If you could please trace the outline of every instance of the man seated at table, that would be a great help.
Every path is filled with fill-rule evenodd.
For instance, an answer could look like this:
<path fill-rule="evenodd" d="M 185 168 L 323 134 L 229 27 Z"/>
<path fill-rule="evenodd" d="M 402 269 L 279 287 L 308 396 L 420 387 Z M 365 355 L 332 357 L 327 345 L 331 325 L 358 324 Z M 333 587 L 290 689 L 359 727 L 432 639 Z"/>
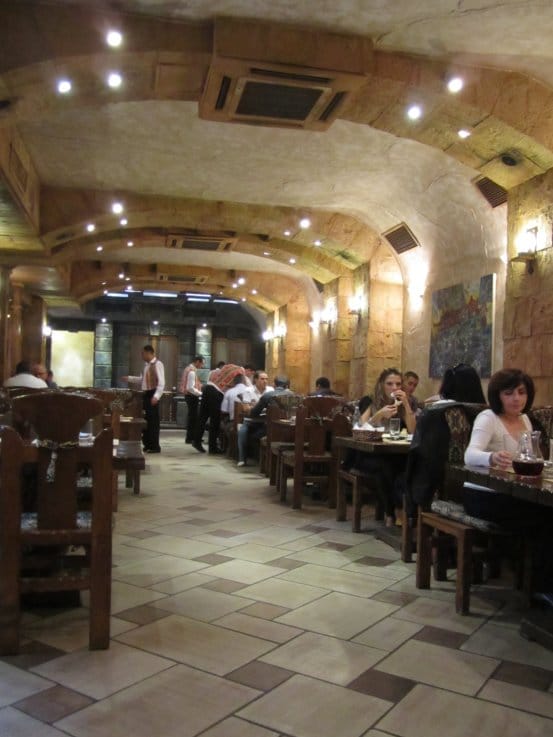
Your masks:
<path fill-rule="evenodd" d="M 30 362 L 23 360 L 16 365 L 15 375 L 7 379 L 4 383 L 4 387 L 8 388 L 13 387 L 36 388 L 48 388 L 46 381 L 42 378 L 35 375 L 32 371 Z"/>
<path fill-rule="evenodd" d="M 331 387 L 330 380 L 326 377 L 323 376 L 316 379 L 315 386 L 315 391 L 309 393 L 307 396 L 339 396 L 333 391 Z"/>
<path fill-rule="evenodd" d="M 241 402 L 247 404 L 252 404 L 251 387 L 247 387 L 245 375 L 239 374 L 235 378 L 232 386 L 225 392 L 221 406 L 221 440 L 228 444 L 228 437 L 234 422 L 235 410 L 235 402 Z"/>
<path fill-rule="evenodd" d="M 266 427 L 265 416 L 267 408 L 271 402 L 278 402 L 278 398 L 284 396 L 292 396 L 295 394 L 289 388 L 289 381 L 287 377 L 281 376 L 277 376 L 274 382 L 275 386 L 274 390 L 265 392 L 251 410 L 249 417 L 245 418 L 244 422 L 238 431 L 238 452 L 239 454 L 238 467 L 242 467 L 246 465 L 247 448 L 249 439 L 253 439 L 258 440 L 266 434 Z"/>

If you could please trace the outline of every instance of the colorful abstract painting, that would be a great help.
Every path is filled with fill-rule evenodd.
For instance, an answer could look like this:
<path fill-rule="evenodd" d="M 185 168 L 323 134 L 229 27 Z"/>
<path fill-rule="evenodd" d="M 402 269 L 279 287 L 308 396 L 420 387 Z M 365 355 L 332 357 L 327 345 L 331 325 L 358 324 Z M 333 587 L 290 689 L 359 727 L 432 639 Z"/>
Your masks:
<path fill-rule="evenodd" d="M 494 276 L 490 274 L 470 283 L 462 283 L 433 292 L 432 297 L 432 319 L 429 373 L 430 377 L 437 378 L 442 377 L 445 369 L 462 362 L 472 365 L 482 378 L 491 376 L 493 336 Z"/>

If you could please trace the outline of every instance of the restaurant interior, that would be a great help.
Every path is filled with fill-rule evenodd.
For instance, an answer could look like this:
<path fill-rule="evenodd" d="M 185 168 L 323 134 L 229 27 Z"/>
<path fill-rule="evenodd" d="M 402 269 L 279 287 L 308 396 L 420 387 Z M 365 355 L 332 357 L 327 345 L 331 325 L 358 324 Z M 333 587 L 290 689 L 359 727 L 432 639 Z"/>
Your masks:
<path fill-rule="evenodd" d="M 517 366 L 536 382 L 535 407 L 551 409 L 553 394 L 553 125 L 553 56 L 549 34 L 553 9 L 542 2 L 427 0 L 397 3 L 306 0 L 3 0 L 0 7 L 0 368 L 4 381 L 22 359 L 49 367 L 58 386 L 118 391 L 127 385 L 122 376 L 142 374 L 142 346 L 151 344 L 166 368 L 160 454 L 112 469 L 113 557 L 109 648 L 88 649 L 90 594 L 81 592 L 81 606 L 24 606 L 17 654 L 0 654 L 0 734 L 12 737 L 183 735 L 187 737 L 396 737 L 545 735 L 553 730 L 553 640 L 521 636 L 528 592 L 505 575 L 463 582 L 459 568 L 426 585 L 398 524 L 396 546 L 382 532 L 374 506 L 364 506 L 358 527 L 350 501 L 342 518 L 331 495 L 278 493 L 254 462 L 240 469 L 232 457 L 200 455 L 185 442 L 178 386 L 182 371 L 198 353 L 205 357 L 202 381 L 219 361 L 264 369 L 271 379 L 284 374 L 300 396 L 313 391 L 317 377 L 326 376 L 342 399 L 355 400 L 371 391 L 386 366 L 417 372 L 419 399 L 438 393 L 444 369 L 464 361 L 478 368 L 484 386 L 498 368 Z M 108 430 L 128 444 L 132 418 L 118 417 Z M 515 489 L 550 508 L 546 484 Z M 445 533 L 466 544 L 464 525 L 449 521 Z M 8 619 L 0 583 L 0 628 Z"/>

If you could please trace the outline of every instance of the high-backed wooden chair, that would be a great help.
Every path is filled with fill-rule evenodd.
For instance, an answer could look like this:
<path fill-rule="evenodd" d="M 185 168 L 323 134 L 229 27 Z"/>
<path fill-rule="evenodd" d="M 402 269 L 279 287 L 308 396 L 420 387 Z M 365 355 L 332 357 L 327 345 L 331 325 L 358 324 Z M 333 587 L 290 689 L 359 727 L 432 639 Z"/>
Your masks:
<path fill-rule="evenodd" d="M 326 418 L 330 417 L 333 411 L 343 405 L 345 401 L 342 397 L 329 395 L 327 396 L 304 396 L 302 403 L 305 408 L 306 408 L 307 416 L 317 416 Z"/>
<path fill-rule="evenodd" d="M 375 518 L 381 521 L 384 517 L 384 508 L 378 480 L 375 477 L 354 468 L 340 467 L 336 466 L 335 472 L 336 506 L 336 521 L 344 521 L 347 517 L 347 501 L 348 495 L 351 490 L 352 516 L 352 532 L 361 532 L 361 516 L 363 503 L 370 501 L 375 504 Z M 344 414 L 340 413 L 333 420 L 332 436 L 350 437 L 352 433 L 352 427 L 351 422 Z M 330 502 L 328 506 L 333 506 Z"/>
<path fill-rule="evenodd" d="M 304 405 L 297 409 L 295 427 L 294 450 L 282 452 L 280 463 L 280 470 L 278 482 L 278 488 L 281 501 L 286 501 L 288 477 L 293 477 L 293 492 L 292 507 L 296 509 L 301 509 L 304 484 L 308 482 L 319 483 L 329 485 L 332 481 L 333 466 L 335 459 L 331 452 L 327 448 L 327 438 L 328 426 L 319 416 L 308 416 L 308 410 Z"/>
<path fill-rule="evenodd" d="M 448 464 L 462 464 L 464 452 L 470 440 L 473 419 L 462 406 L 445 409 L 445 418 L 450 432 L 448 459 L 444 471 L 444 483 L 441 493 L 442 499 L 433 501 L 430 509 L 419 508 L 417 534 L 416 588 L 430 588 L 430 574 L 433 566 L 435 580 L 446 580 L 451 547 L 448 542 L 454 539 L 456 555 L 456 611 L 461 614 L 468 614 L 470 605 L 470 585 L 482 581 L 482 564 L 484 556 L 496 565 L 498 560 L 494 545 L 496 538 L 504 538 L 508 533 L 493 523 L 469 516 L 465 513 L 462 504 L 462 487 L 458 488 L 448 473 Z M 477 547 L 479 555 L 477 560 L 473 557 Z"/>
<path fill-rule="evenodd" d="M 286 420 L 287 411 L 276 404 L 270 404 L 266 413 L 266 435 L 260 441 L 260 472 L 266 473 L 269 477 L 269 483 L 276 486 L 276 472 L 279 452 L 285 448 L 290 450 L 293 446 L 294 427 L 290 425 L 277 424 L 277 420 Z"/>
<path fill-rule="evenodd" d="M 109 647 L 112 511 L 111 483 L 112 429 L 102 430 L 91 446 L 79 446 L 79 429 L 102 410 L 101 402 L 91 397 L 60 392 L 46 392 L 13 399 L 13 414 L 31 425 L 38 436 L 35 445 L 26 444 L 14 429 L 4 427 L 0 431 L 0 606 L 0 654 L 13 654 L 19 652 L 20 598 L 24 593 L 90 589 L 89 648 L 101 649 Z M 32 511 L 22 512 L 22 461 L 37 468 Z M 82 508 L 80 500 L 86 490 L 86 509 Z"/>

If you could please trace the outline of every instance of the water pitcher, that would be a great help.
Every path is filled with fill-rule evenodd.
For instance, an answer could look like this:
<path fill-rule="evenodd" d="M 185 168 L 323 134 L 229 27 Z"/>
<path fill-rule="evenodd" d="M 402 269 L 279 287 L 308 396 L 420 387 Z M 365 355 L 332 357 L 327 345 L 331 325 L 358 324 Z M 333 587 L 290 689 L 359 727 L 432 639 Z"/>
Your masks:
<path fill-rule="evenodd" d="M 520 435 L 517 451 L 513 459 L 513 468 L 517 474 L 528 476 L 536 476 L 541 474 L 543 470 L 544 462 L 540 446 L 540 439 L 541 435 L 540 431 L 523 431 Z"/>

